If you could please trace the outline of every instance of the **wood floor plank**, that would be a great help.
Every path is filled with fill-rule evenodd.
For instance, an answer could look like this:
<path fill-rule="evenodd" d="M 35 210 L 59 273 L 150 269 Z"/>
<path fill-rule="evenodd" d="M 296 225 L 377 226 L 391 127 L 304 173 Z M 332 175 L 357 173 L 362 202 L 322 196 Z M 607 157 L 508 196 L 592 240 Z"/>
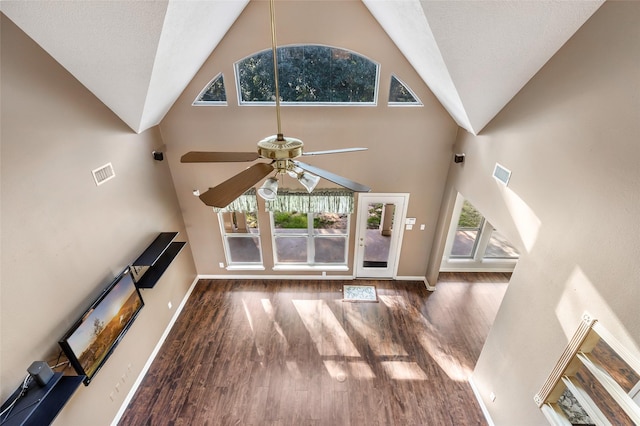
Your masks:
<path fill-rule="evenodd" d="M 158 355 L 120 421 L 120 425 L 379 425 L 486 425 L 467 380 L 475 364 L 506 289 L 509 274 L 449 274 L 442 274 L 435 292 L 429 293 L 421 282 L 361 280 L 357 284 L 377 286 L 378 303 L 342 302 L 342 285 L 352 281 L 241 280 L 201 280 L 196 286 Z"/>

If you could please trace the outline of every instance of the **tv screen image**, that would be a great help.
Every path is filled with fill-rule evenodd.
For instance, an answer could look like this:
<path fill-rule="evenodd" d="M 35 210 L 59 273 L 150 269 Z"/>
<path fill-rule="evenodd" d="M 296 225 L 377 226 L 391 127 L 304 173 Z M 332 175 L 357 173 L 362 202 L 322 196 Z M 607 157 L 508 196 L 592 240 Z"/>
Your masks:
<path fill-rule="evenodd" d="M 102 366 L 129 328 L 144 305 L 143 300 L 128 267 L 111 282 L 81 317 L 60 341 L 60 345 L 72 365 L 78 374 L 85 375 L 84 384 L 88 385 L 96 373 Z"/>

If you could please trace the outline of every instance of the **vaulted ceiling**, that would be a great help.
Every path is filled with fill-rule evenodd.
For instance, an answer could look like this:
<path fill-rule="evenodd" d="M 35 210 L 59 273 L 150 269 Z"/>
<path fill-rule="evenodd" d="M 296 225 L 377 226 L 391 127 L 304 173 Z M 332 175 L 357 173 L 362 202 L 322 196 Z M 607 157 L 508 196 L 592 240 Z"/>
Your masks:
<path fill-rule="evenodd" d="M 136 132 L 142 132 L 158 124 L 248 4 L 249 0 L 156 0 L 87 1 L 83 0 L 53 1 L 2 0 L 0 9 L 129 126 Z M 477 134 L 602 4 L 604 0 L 501 0 L 450 0 L 361 0 L 457 123 L 467 131 Z"/>

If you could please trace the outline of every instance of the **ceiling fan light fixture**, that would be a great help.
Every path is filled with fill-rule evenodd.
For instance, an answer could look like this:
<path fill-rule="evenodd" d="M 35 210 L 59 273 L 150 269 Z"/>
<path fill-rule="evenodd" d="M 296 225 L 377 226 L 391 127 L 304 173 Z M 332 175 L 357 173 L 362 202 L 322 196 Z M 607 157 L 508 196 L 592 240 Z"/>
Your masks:
<path fill-rule="evenodd" d="M 278 184 L 278 180 L 274 177 L 265 180 L 264 184 L 257 190 L 258 194 L 262 198 L 266 200 L 275 200 L 277 196 Z"/>
<path fill-rule="evenodd" d="M 307 172 L 303 172 L 297 176 L 298 181 L 304 186 L 309 193 L 311 193 L 320 181 L 320 177 Z"/>

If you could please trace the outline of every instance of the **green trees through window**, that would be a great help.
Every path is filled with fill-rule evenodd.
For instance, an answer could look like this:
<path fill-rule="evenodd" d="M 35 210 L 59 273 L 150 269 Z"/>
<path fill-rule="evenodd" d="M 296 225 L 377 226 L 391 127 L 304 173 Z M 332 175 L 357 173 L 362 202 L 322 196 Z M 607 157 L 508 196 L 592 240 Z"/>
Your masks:
<path fill-rule="evenodd" d="M 376 99 L 378 64 L 358 54 L 343 49 L 319 45 L 282 46 L 277 49 L 278 60 L 279 90 L 282 102 L 323 103 L 365 103 L 374 104 Z M 265 50 L 242 60 L 236 63 L 236 72 L 241 99 L 241 103 L 258 102 L 274 102 L 273 59 L 271 50 Z"/>
<path fill-rule="evenodd" d="M 321 45 L 310 44 L 285 46 L 277 48 L 280 101 L 285 104 L 309 104 L 328 105 L 332 104 L 347 105 L 375 105 L 377 100 L 379 72 L 379 64 L 359 54 L 345 49 Z M 272 50 L 267 49 L 247 57 L 235 63 L 237 91 L 240 104 L 273 103 L 275 94 Z M 219 73 L 203 88 L 192 105 L 228 105 L 223 75 Z M 396 76 L 391 74 L 388 105 L 393 106 L 422 106 L 421 102 L 410 88 Z"/>
<path fill-rule="evenodd" d="M 226 91 L 225 91 L 223 75 L 220 73 L 204 88 L 195 100 L 194 105 L 203 104 L 222 104 L 226 105 Z"/>
<path fill-rule="evenodd" d="M 389 104 L 394 105 L 422 105 L 413 92 L 402 82 L 394 75 L 392 75 L 390 83 Z"/>

